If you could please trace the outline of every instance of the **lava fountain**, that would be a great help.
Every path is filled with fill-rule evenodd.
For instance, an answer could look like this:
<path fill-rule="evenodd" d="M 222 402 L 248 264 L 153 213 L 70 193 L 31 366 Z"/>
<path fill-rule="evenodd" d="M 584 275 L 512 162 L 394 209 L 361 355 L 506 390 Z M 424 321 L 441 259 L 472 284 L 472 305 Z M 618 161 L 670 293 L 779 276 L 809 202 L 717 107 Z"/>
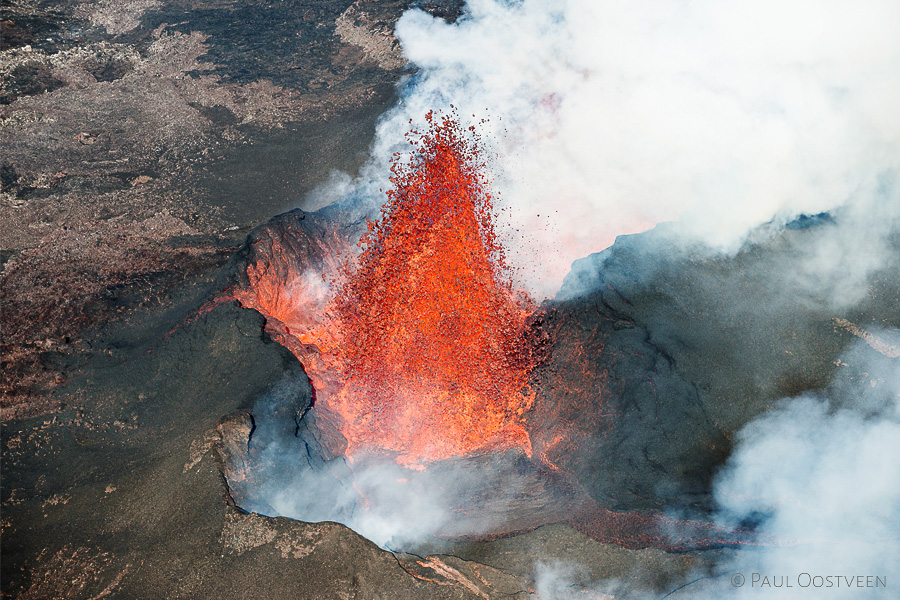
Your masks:
<path fill-rule="evenodd" d="M 562 440 L 601 437 L 613 426 L 613 415 L 604 413 L 605 377 L 578 362 L 584 351 L 577 339 L 561 346 L 570 356 L 567 365 L 579 394 L 549 392 L 567 407 L 548 429 L 535 426 L 536 395 L 529 385 L 549 385 L 532 373 L 547 349 L 560 345 L 551 330 L 540 327 L 541 313 L 525 293 L 517 292 L 495 229 L 497 211 L 486 173 L 482 147 L 474 126 L 463 129 L 456 115 L 427 114 L 425 130 L 408 133 L 411 154 L 394 154 L 387 200 L 377 221 L 353 220 L 358 204 L 341 205 L 312 214 L 293 210 L 252 233 L 243 251 L 246 270 L 224 296 L 265 315 L 268 334 L 298 357 L 312 385 L 315 404 L 308 417 L 300 411 L 288 425 L 283 447 L 300 444 L 292 457 L 265 456 L 282 448 L 253 438 L 253 425 L 247 425 L 246 456 L 238 457 L 229 484 L 233 496 L 255 511 L 307 519 L 339 520 L 355 526 L 366 518 L 404 520 L 392 512 L 395 505 L 427 497 L 440 514 L 429 533 L 455 538 L 504 536 L 548 523 L 565 522 L 597 540 L 632 547 L 692 548 L 761 543 L 748 532 L 723 530 L 709 523 L 671 520 L 657 514 L 612 512 L 598 505 L 569 470 L 552 462 L 546 451 Z M 279 509 L 267 499 L 298 493 Z M 575 411 L 589 414 L 580 425 L 570 419 Z M 381 531 L 379 540 L 390 540 L 392 531 Z"/>
<path fill-rule="evenodd" d="M 359 242 L 360 252 L 322 266 L 336 293 L 329 299 L 322 294 L 323 281 L 308 277 L 293 277 L 287 286 L 258 264 L 248 270 L 251 286 L 233 293 L 240 302 L 278 320 L 283 327 L 274 326 L 276 339 L 292 349 L 304 365 L 316 391 L 317 411 L 344 436 L 339 452 L 352 459 L 361 453 L 387 454 L 404 467 L 421 468 L 430 461 L 516 447 L 531 455 L 531 442 L 520 420 L 534 400 L 525 383 L 533 362 L 523 338 L 527 319 L 534 307 L 527 295 L 516 291 L 494 228 L 497 212 L 485 172 L 481 146 L 474 126 L 464 129 L 455 115 L 427 114 L 425 132 L 411 131 L 407 137 L 414 150 L 409 157 L 396 154 L 393 158 L 391 184 L 379 221 L 367 221 L 368 229 Z"/>
<path fill-rule="evenodd" d="M 525 322 L 531 308 L 523 294 L 516 298 L 494 229 L 495 212 L 474 127 L 465 132 L 453 116 L 428 114 L 426 132 L 412 134 L 415 151 L 407 163 L 394 158 L 390 190 L 379 221 L 369 223 L 369 230 L 360 243 L 364 250 L 358 260 L 345 268 L 345 280 L 334 302 L 340 325 L 347 385 L 330 404 L 344 419 L 350 454 L 366 444 L 397 453 L 399 463 L 409 465 L 486 450 L 519 447 L 529 454 L 532 446 L 519 420 L 533 400 L 523 390 L 531 362 L 521 343 Z"/>

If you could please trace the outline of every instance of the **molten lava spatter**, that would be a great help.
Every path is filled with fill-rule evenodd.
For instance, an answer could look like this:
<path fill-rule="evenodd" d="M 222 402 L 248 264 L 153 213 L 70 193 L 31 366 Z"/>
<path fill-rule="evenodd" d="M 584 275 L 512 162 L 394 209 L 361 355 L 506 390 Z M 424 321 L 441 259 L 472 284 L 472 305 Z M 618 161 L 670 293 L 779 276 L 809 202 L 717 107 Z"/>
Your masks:
<path fill-rule="evenodd" d="M 235 298 L 269 316 L 268 333 L 298 356 L 313 383 L 319 426 L 339 431 L 347 442 L 332 444 L 334 451 L 352 458 L 361 451 L 391 454 L 402 465 L 418 468 L 431 461 L 483 451 L 519 448 L 531 454 L 531 443 L 520 416 L 531 407 L 534 395 L 523 390 L 532 361 L 523 338 L 526 318 L 534 308 L 526 295 L 515 293 L 494 228 L 494 209 L 474 128 L 462 129 L 456 117 L 428 115 L 426 131 L 408 136 L 414 148 L 411 158 L 395 155 L 388 198 L 379 221 L 369 223 L 369 232 L 360 239 L 361 254 L 339 267 L 333 258 L 347 250 L 328 226 L 304 225 L 312 233 L 287 245 L 288 239 L 260 239 L 252 247 L 268 258 L 248 267 L 249 286 L 233 292 Z M 326 298 L 324 277 L 333 282 L 334 299 Z"/>
<path fill-rule="evenodd" d="M 480 161 L 478 141 L 471 127 L 467 134 L 454 117 L 428 114 L 428 130 L 417 137 L 415 155 L 407 162 L 395 157 L 388 197 L 380 221 L 369 224 L 369 232 L 361 241 L 363 252 L 349 272 L 334 304 L 340 319 L 347 386 L 333 408 L 345 418 L 350 450 L 367 445 L 398 453 L 401 462 L 410 464 L 487 449 L 518 446 L 530 453 L 530 442 L 518 419 L 530 405 L 530 397 L 521 392 L 530 366 L 521 348 L 526 311 L 517 304 L 493 225 L 493 204 Z"/>

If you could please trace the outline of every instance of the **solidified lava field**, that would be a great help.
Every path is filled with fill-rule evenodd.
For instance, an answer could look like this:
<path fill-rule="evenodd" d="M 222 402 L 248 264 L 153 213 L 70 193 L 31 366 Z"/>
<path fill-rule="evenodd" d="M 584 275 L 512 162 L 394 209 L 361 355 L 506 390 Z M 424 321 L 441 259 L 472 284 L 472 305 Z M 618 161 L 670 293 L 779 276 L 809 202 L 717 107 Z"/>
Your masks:
<path fill-rule="evenodd" d="M 747 10 L 567 2 L 130 0 L 121 2 L 11 0 L 0 7 L 0 158 L 2 417 L 0 477 L 0 596 L 20 599 L 177 598 L 721 598 L 739 594 L 791 598 L 828 591 L 836 598 L 893 598 L 900 538 L 900 220 L 898 186 L 896 7 L 882 0 L 802 16 L 761 2 Z M 832 590 L 802 588 L 801 572 L 818 577 L 848 584 Z M 761 589 L 766 574 L 794 587 Z"/>

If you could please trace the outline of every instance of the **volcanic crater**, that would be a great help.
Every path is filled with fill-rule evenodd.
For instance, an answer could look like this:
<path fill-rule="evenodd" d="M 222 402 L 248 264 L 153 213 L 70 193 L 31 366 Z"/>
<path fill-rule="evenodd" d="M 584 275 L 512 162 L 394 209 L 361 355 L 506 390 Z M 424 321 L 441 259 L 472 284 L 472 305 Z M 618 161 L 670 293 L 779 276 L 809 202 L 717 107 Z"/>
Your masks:
<path fill-rule="evenodd" d="M 562 522 L 596 540 L 633 549 L 651 547 L 678 551 L 771 543 L 746 530 L 724 530 L 702 520 L 671 519 L 659 509 L 704 511 L 705 480 L 652 454 L 678 452 L 696 473 L 722 457 L 714 448 L 723 436 L 704 417 L 695 389 L 675 374 L 646 360 L 671 366 L 672 360 L 645 338 L 641 352 L 618 349 L 607 359 L 601 327 L 587 341 L 559 327 L 572 317 L 565 306 L 547 302 L 540 306 L 516 285 L 495 229 L 497 211 L 475 125 L 464 129 L 455 113 L 426 115 L 427 130 L 409 133 L 410 153 L 394 155 L 391 182 L 379 219 L 348 221 L 348 215 L 364 213 L 364 207 L 346 203 L 312 214 L 292 210 L 253 232 L 235 268 L 234 283 L 213 304 L 231 299 L 266 316 L 267 333 L 296 356 L 309 378 L 261 398 L 250 412 L 251 421 L 234 421 L 223 434 L 245 451 L 229 453 L 225 472 L 234 501 L 244 510 L 305 520 L 335 520 L 360 529 L 388 548 L 411 550 L 443 540 L 488 540 Z M 630 395 L 610 381 L 609 366 L 633 361 L 645 381 L 625 385 L 654 386 L 656 426 L 642 425 L 645 446 L 655 434 L 666 437 L 666 449 L 641 448 L 644 466 L 629 458 L 630 485 L 613 487 L 597 476 L 595 459 L 582 453 L 631 436 L 618 428 L 619 414 Z M 608 307 L 602 318 L 617 331 L 637 327 Z M 409 507 L 421 527 L 390 523 L 404 518 L 392 511 L 396 502 Z M 677 435 L 689 423 L 691 436 Z"/>

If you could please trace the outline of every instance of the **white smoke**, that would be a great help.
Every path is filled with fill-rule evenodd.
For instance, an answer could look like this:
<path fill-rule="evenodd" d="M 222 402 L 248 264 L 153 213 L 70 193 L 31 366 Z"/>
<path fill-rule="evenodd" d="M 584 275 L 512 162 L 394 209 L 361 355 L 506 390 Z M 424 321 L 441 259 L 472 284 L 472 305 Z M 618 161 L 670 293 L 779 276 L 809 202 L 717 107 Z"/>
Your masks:
<path fill-rule="evenodd" d="M 778 544 L 735 551 L 717 563 L 712 573 L 694 573 L 680 590 L 675 585 L 669 599 L 760 598 L 782 599 L 809 598 L 896 598 L 900 575 L 900 430 L 900 367 L 897 360 L 879 357 L 861 341 L 839 361 L 855 376 L 840 375 L 828 393 L 787 399 L 777 408 L 747 424 L 735 438 L 735 449 L 713 486 L 721 525 L 728 527 L 755 522 L 761 535 L 777 538 Z M 588 581 L 573 566 L 538 564 L 534 573 L 544 600 L 575 598 L 572 589 L 611 593 L 618 598 L 659 598 L 615 581 Z"/>
<path fill-rule="evenodd" d="M 441 536 L 477 535 L 503 529 L 509 517 L 509 508 L 515 506 L 519 512 L 541 513 L 554 499 L 543 497 L 539 470 L 522 466 L 523 454 L 518 450 L 443 460 L 424 470 L 406 468 L 397 464 L 392 456 L 376 452 L 360 452 L 351 460 L 343 456 L 333 456 L 319 442 L 322 409 L 313 407 L 306 410 L 302 401 L 305 381 L 287 377 L 256 400 L 252 409 L 253 427 L 246 455 L 237 457 L 240 476 L 228 480 L 231 495 L 242 509 L 270 516 L 283 516 L 309 522 L 331 521 L 343 524 L 384 548 L 410 550 Z"/>
<path fill-rule="evenodd" d="M 678 219 L 684 232 L 719 249 L 734 250 L 752 228 L 773 220 L 781 224 L 800 214 L 814 214 L 845 205 L 892 205 L 895 219 L 900 197 L 891 183 L 900 165 L 900 48 L 895 36 L 900 24 L 900 4 L 891 0 L 692 1 L 648 0 L 617 2 L 594 0 L 470 0 L 462 17 L 451 25 L 420 10 L 406 12 L 395 27 L 405 55 L 420 71 L 403 85 L 401 103 L 381 120 L 371 158 L 354 188 L 380 202 L 377 190 L 387 185 L 387 160 L 392 151 L 403 150 L 410 119 L 420 126 L 427 111 L 455 105 L 462 117 L 491 118 L 479 127 L 496 158 L 492 163 L 493 176 L 514 227 L 528 234 L 511 249 L 530 289 L 539 295 L 554 293 L 573 260 L 606 247 L 619 235 L 644 230 L 661 221 Z M 342 193 L 347 193 L 347 179 L 336 178 Z M 336 196 L 319 190 L 316 201 Z"/>
<path fill-rule="evenodd" d="M 275 510 L 275 514 L 306 521 L 333 521 L 342 523 L 382 547 L 396 549 L 413 547 L 446 526 L 453 516 L 448 504 L 448 495 L 439 487 L 418 485 L 409 479 L 410 473 L 389 460 L 370 463 L 353 469 L 352 474 L 341 460 L 318 471 L 308 471 L 288 485 L 282 480 L 261 490 Z M 273 447 L 271 456 L 278 456 L 279 450 Z"/>
<path fill-rule="evenodd" d="M 731 567 L 747 578 L 745 593 L 748 597 L 766 588 L 774 598 L 795 598 L 811 592 L 830 598 L 895 597 L 900 578 L 900 480 L 900 367 L 896 359 L 869 362 L 850 395 L 847 388 L 827 396 L 806 396 L 790 400 L 776 410 L 749 423 L 737 437 L 737 447 L 716 484 L 715 494 L 725 516 L 740 519 L 763 514 L 763 532 L 779 536 L 785 545 L 737 557 Z M 862 590 L 845 579 L 840 588 L 836 579 L 804 588 L 805 574 L 823 577 L 879 576 L 890 586 Z M 794 589 L 776 589 L 762 586 L 763 575 L 789 577 Z M 755 587 L 751 577 L 758 574 Z"/>
<path fill-rule="evenodd" d="M 370 456 L 350 463 L 343 457 L 334 457 L 321 446 L 316 436 L 319 431 L 316 424 L 318 409 L 307 406 L 309 387 L 304 377 L 287 376 L 256 400 L 252 410 L 253 427 L 246 454 L 237 458 L 241 476 L 229 478 L 228 485 L 233 497 L 242 509 L 270 516 L 284 516 L 309 522 L 332 521 L 342 523 L 383 547 L 410 547 L 443 529 L 453 517 L 451 507 L 455 499 L 452 492 L 416 477 L 420 472 L 405 469 L 386 457 Z M 441 474 L 441 481 L 450 485 L 449 490 L 461 490 L 463 474 L 446 468 Z"/>

